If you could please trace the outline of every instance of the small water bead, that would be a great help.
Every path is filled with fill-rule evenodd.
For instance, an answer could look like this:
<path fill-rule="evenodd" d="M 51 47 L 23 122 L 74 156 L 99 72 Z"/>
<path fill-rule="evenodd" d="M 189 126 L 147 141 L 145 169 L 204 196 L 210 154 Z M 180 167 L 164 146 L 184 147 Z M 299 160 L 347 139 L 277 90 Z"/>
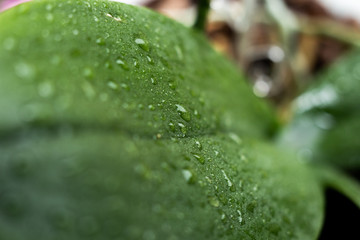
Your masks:
<path fill-rule="evenodd" d="M 140 38 L 136 38 L 138 39 L 135 39 L 135 43 L 142 49 L 148 52 L 149 51 L 149 47 L 148 43 L 144 40 Z"/>
<path fill-rule="evenodd" d="M 118 84 L 114 83 L 116 82 L 111 81 L 110 80 L 107 84 L 108 87 L 114 90 L 117 90 L 118 88 Z"/>
<path fill-rule="evenodd" d="M 199 141 L 195 141 L 195 143 L 196 147 L 200 150 L 202 150 L 202 145 Z"/>
<path fill-rule="evenodd" d="M 119 58 L 116 60 L 116 64 L 120 66 L 125 70 L 129 70 L 129 68 L 126 62 L 123 60 Z"/>
<path fill-rule="evenodd" d="M 95 97 L 96 93 L 93 87 L 89 82 L 85 81 L 81 86 L 83 91 L 88 98 L 92 98 Z"/>
<path fill-rule="evenodd" d="M 108 61 L 105 62 L 105 67 L 108 69 L 112 69 L 112 64 Z"/>
<path fill-rule="evenodd" d="M 77 36 L 79 34 L 79 30 L 75 29 L 72 31 L 73 35 Z"/>
<path fill-rule="evenodd" d="M 47 98 L 52 96 L 54 92 L 54 88 L 52 83 L 48 81 L 47 81 L 40 83 L 38 86 L 38 93 L 40 97 Z"/>
<path fill-rule="evenodd" d="M 15 68 L 15 72 L 18 77 L 25 79 L 32 79 L 35 75 L 35 70 L 32 66 L 25 62 L 21 62 L 17 64 L 16 64 L 14 68 Z"/>
<path fill-rule="evenodd" d="M 89 67 L 85 67 L 87 68 L 84 68 L 83 73 L 83 75 L 87 78 L 93 78 L 94 76 L 93 70 Z"/>
<path fill-rule="evenodd" d="M 152 64 L 153 66 L 154 62 L 150 56 L 145 57 L 147 58 L 148 63 Z"/>
<path fill-rule="evenodd" d="M 155 85 L 157 84 L 157 81 L 153 78 L 150 79 L 152 84 Z"/>
<path fill-rule="evenodd" d="M 175 49 L 176 53 L 179 59 L 182 60 L 183 58 L 183 54 L 181 48 L 177 45 L 176 44 Z"/>
<path fill-rule="evenodd" d="M 194 110 L 194 116 L 198 119 L 202 118 L 201 117 L 201 116 L 197 110 Z"/>
<path fill-rule="evenodd" d="M 155 109 L 155 106 L 153 105 L 148 105 L 148 109 L 152 111 L 156 110 Z"/>
<path fill-rule="evenodd" d="M 240 210 L 237 210 L 238 216 L 239 214 L 238 219 L 239 223 L 242 223 L 243 221 L 242 214 Z"/>
<path fill-rule="evenodd" d="M 121 83 L 120 86 L 125 90 L 130 90 L 129 86 L 127 84 L 123 83 Z"/>
<path fill-rule="evenodd" d="M 187 130 L 186 126 L 182 123 L 178 123 L 178 127 L 179 125 L 181 132 L 184 134 L 182 135 L 186 135 L 187 131 Z"/>
<path fill-rule="evenodd" d="M 176 90 L 177 86 L 177 83 L 175 82 L 170 82 L 169 85 L 170 89 L 175 90 Z"/>
<path fill-rule="evenodd" d="M 204 164 L 205 162 L 205 161 L 204 157 L 198 154 L 193 154 L 194 157 L 199 163 Z"/>
<path fill-rule="evenodd" d="M 96 44 L 101 46 L 105 45 L 105 40 L 103 38 L 99 38 L 97 39 L 96 40 Z"/>
<path fill-rule="evenodd" d="M 189 112 L 181 105 L 177 104 L 175 104 L 177 112 L 180 114 L 181 118 L 188 122 L 191 120 L 191 116 Z"/>
<path fill-rule="evenodd" d="M 176 128 L 175 130 L 175 124 L 172 122 L 171 121 L 168 125 L 170 130 L 173 132 L 175 132 Z"/>
<path fill-rule="evenodd" d="M 51 11 L 53 8 L 52 4 L 47 4 L 46 6 L 46 10 L 49 11 Z"/>
<path fill-rule="evenodd" d="M 140 66 L 137 60 L 135 60 L 133 64 L 135 66 L 133 67 L 139 68 Z"/>
<path fill-rule="evenodd" d="M 114 20 L 118 22 L 121 22 L 123 20 L 118 16 L 112 18 L 114 19 Z"/>
<path fill-rule="evenodd" d="M 182 171 L 183 176 L 187 183 L 193 183 L 195 182 L 195 178 L 193 173 L 190 170 L 184 169 Z"/>
<path fill-rule="evenodd" d="M 51 13 L 47 13 L 46 16 L 45 15 L 47 21 L 52 22 L 53 22 L 54 18 L 54 17 Z"/>
<path fill-rule="evenodd" d="M 242 143 L 242 139 L 236 134 L 234 133 L 230 133 L 227 135 L 231 138 L 230 139 L 234 141 L 235 143 L 240 144 Z"/>
<path fill-rule="evenodd" d="M 208 199 L 211 206 L 212 205 L 213 207 L 217 207 L 216 208 L 220 206 L 220 202 L 217 197 L 213 196 L 212 197 L 208 197 L 210 198 Z"/>
<path fill-rule="evenodd" d="M 230 191 L 234 192 L 236 190 L 235 186 L 232 182 L 227 175 L 224 170 L 221 170 L 221 173 L 222 171 L 224 177 L 227 182 L 228 188 L 229 186 Z"/>

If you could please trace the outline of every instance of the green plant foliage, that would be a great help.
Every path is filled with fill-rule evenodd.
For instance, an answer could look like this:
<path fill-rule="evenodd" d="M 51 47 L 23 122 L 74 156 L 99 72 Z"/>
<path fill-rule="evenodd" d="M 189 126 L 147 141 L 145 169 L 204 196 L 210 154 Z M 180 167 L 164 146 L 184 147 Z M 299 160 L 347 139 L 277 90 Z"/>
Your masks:
<path fill-rule="evenodd" d="M 105 1 L 38 1 L 24 4 L 0 14 L 0 239 L 22 240 L 27 239 L 77 239 L 275 239 L 315 239 L 320 231 L 323 215 L 323 185 L 342 179 L 339 188 L 343 190 L 343 183 L 352 183 L 352 189 L 360 190 L 356 184 L 329 171 L 315 171 L 297 160 L 295 155 L 267 142 L 276 130 L 277 122 L 271 109 L 252 95 L 242 76 L 233 65 L 213 50 L 200 34 L 149 10 Z M 346 194 L 356 201 L 356 196 Z"/>
<path fill-rule="evenodd" d="M 294 120 L 285 132 L 283 136 L 283 143 L 290 143 L 302 152 L 306 154 L 313 161 L 330 163 L 343 168 L 352 169 L 360 167 L 360 141 L 357 133 L 360 133 L 360 81 L 359 62 L 360 58 L 359 51 L 357 50 L 328 69 L 317 78 L 316 84 L 309 89 L 299 97 L 296 103 L 296 107 L 297 113 Z"/>

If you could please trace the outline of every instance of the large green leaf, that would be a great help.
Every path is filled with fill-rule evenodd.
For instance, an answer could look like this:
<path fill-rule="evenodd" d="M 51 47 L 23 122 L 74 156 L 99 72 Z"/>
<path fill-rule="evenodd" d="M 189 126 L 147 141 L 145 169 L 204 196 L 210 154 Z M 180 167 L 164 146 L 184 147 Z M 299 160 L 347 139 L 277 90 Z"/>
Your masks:
<path fill-rule="evenodd" d="M 16 9 L 3 13 L 1 17 L 1 48 L 0 70 L 2 77 L 0 92 L 1 130 L 17 128 L 27 122 L 40 122 L 47 124 L 58 122 L 71 122 L 83 125 L 98 125 L 115 126 L 141 135 L 192 136 L 200 134 L 207 134 L 223 129 L 229 129 L 253 135 L 261 135 L 272 132 L 275 124 L 270 110 L 252 96 L 243 78 L 228 61 L 213 51 L 203 37 L 179 24 L 146 10 L 116 4 L 95 1 L 91 4 L 82 1 L 69 4 L 58 2 L 25 4 Z"/>
<path fill-rule="evenodd" d="M 250 90 L 234 66 L 212 50 L 206 40 L 197 33 L 149 10 L 103 1 L 39 1 L 25 4 L 0 14 L 0 235 L 1 239 L 209 239 L 315 239 L 322 223 L 323 198 L 320 183 L 311 170 L 301 163 L 291 154 L 263 142 L 273 131 L 277 126 L 272 111 L 252 95 Z"/>
<path fill-rule="evenodd" d="M 313 175 L 302 165 L 289 161 L 290 155 L 283 154 L 261 142 L 245 140 L 240 144 L 227 135 L 208 136 L 192 138 L 154 140 L 129 136 L 122 132 L 114 133 L 102 131 L 42 131 L 37 130 L 2 143 L 0 167 L 1 198 L 0 239 L 40 239 L 87 239 L 142 239 L 245 239 L 314 239 L 319 231 L 322 219 L 323 198 L 322 192 Z"/>

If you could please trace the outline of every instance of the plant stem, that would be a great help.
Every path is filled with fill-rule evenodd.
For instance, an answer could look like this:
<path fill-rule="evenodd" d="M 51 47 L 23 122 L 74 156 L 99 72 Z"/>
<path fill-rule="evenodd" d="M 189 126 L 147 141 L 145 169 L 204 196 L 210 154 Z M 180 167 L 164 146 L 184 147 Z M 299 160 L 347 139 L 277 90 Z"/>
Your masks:
<path fill-rule="evenodd" d="M 200 31 L 205 31 L 206 24 L 207 18 L 208 13 L 210 8 L 210 0 L 198 0 L 197 17 L 195 22 L 193 26 L 194 28 L 199 30 Z"/>

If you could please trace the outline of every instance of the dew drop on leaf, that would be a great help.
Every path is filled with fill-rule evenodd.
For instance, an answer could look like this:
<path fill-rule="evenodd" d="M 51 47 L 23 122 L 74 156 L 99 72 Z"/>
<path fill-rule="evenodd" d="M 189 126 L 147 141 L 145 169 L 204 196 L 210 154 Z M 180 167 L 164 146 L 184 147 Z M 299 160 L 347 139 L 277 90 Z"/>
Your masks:
<path fill-rule="evenodd" d="M 140 38 L 136 38 L 138 39 L 135 39 L 135 43 L 142 49 L 148 52 L 149 51 L 149 47 L 148 43 L 144 40 Z"/>
<path fill-rule="evenodd" d="M 107 84 L 108 87 L 114 90 L 117 90 L 118 89 L 118 85 L 114 82 L 113 81 L 109 81 Z"/>
<path fill-rule="evenodd" d="M 205 160 L 203 156 L 198 154 L 195 154 L 193 155 L 194 157 L 199 163 L 204 164 L 205 162 Z"/>
<path fill-rule="evenodd" d="M 177 104 L 175 105 L 177 108 L 177 112 L 180 114 L 181 118 L 188 122 L 191 120 L 191 116 L 190 113 L 181 105 Z"/>
<path fill-rule="evenodd" d="M 96 44 L 101 46 L 105 45 L 105 40 L 103 38 L 99 38 L 97 39 L 96 40 Z"/>
<path fill-rule="evenodd" d="M 54 87 L 50 81 L 46 81 L 41 83 L 38 85 L 38 93 L 40 97 L 47 98 L 53 95 L 54 91 Z"/>
<path fill-rule="evenodd" d="M 129 68 L 127 64 L 123 59 L 119 58 L 116 60 L 116 64 L 120 66 L 125 70 L 129 70 Z"/>

